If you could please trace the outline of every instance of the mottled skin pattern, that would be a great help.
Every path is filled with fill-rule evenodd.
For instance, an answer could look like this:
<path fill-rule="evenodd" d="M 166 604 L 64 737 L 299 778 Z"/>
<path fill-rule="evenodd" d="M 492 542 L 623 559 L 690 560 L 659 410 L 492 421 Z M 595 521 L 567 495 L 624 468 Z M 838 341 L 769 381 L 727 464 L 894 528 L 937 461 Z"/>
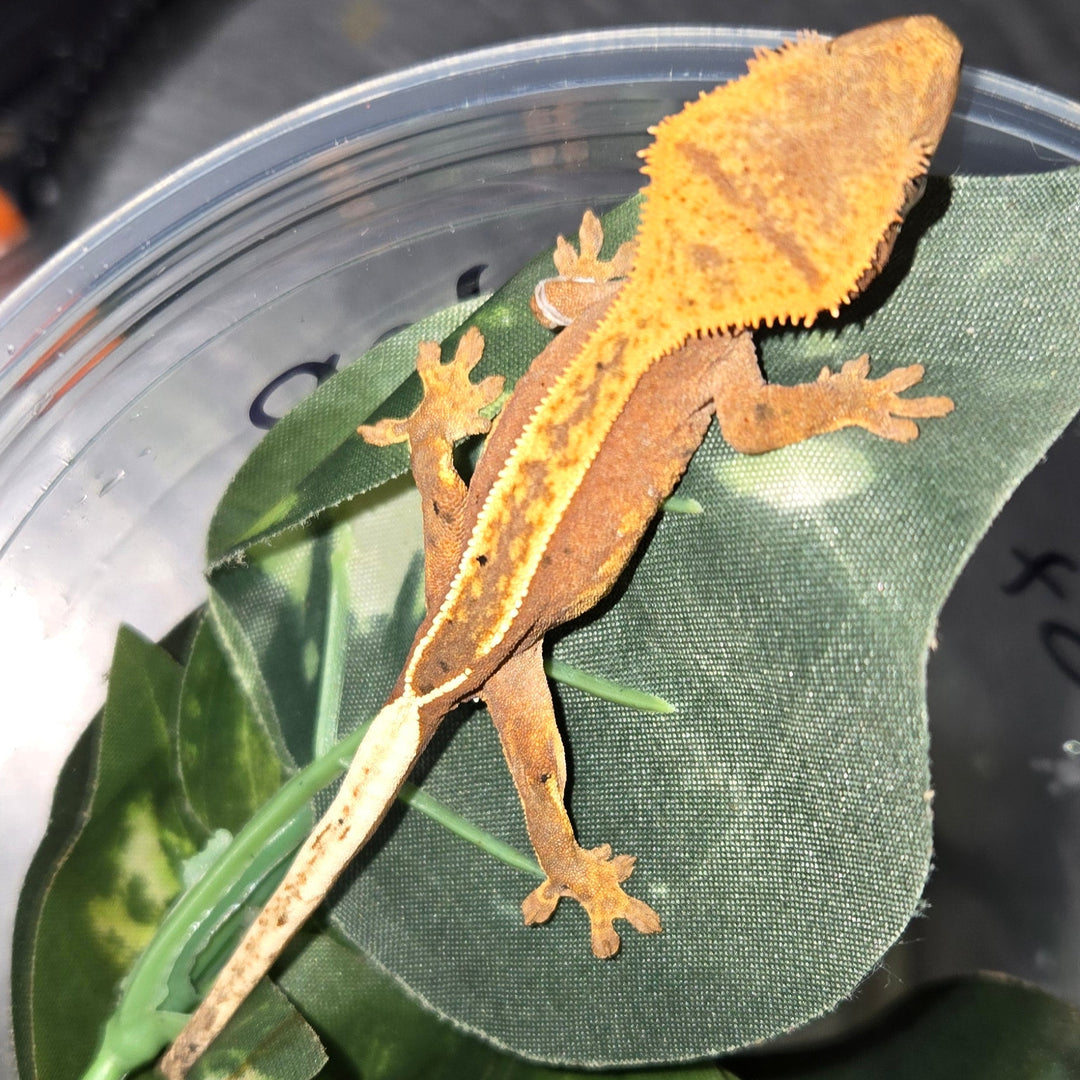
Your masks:
<path fill-rule="evenodd" d="M 746 76 L 698 99 L 654 129 L 655 143 L 643 154 L 649 182 L 638 236 L 607 262 L 600 258 L 602 230 L 591 213 L 582 221 L 580 253 L 560 238 L 555 259 L 558 276 L 539 287 L 532 307 L 545 326 L 566 325 L 523 376 L 493 429 L 468 489 L 453 469 L 453 442 L 488 429 L 478 412 L 501 392 L 501 380 L 469 381 L 484 344 L 475 329 L 464 336 L 453 359 L 442 363 L 437 345 L 423 344 L 417 359 L 425 396 L 413 416 L 359 429 L 370 443 L 408 442 L 424 515 L 427 614 L 387 704 L 374 721 L 329 810 L 160 1067 L 170 1080 L 184 1076 L 376 827 L 443 716 L 462 700 L 480 695 L 489 708 L 525 812 L 529 836 L 548 879 L 522 903 L 526 923 L 546 921 L 562 896 L 578 900 L 589 917 L 593 953 L 603 959 L 619 949 L 618 918 L 647 934 L 661 929 L 657 912 L 621 888 L 633 869 L 633 857 L 579 846 L 564 806 L 565 756 L 541 662 L 544 633 L 591 607 L 615 582 L 716 415 L 724 437 L 738 450 L 757 453 L 854 424 L 901 443 L 918 435 L 913 418 L 944 416 L 953 406 L 946 397 L 900 398 L 923 374 L 916 364 L 870 381 L 866 356 L 795 388 L 764 383 L 749 330 L 763 323 L 810 321 L 821 311 L 837 311 L 880 269 L 947 120 L 956 90 L 961 46 L 943 24 L 930 17 L 912 17 L 866 28 L 830 42 L 811 34 L 775 52 L 759 52 Z"/>

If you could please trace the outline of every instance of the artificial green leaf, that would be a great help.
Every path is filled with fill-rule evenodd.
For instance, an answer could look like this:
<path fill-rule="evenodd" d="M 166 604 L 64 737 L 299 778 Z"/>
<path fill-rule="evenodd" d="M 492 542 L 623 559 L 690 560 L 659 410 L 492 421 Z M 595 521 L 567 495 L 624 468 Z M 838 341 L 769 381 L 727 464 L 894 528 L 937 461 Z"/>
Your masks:
<path fill-rule="evenodd" d="M 230 1025 L 199 1060 L 188 1074 L 192 1080 L 232 1080 L 241 1076 L 246 1080 L 310 1080 L 319 1073 L 328 1058 L 315 1033 L 279 990 L 264 979 L 245 1002 Z"/>
<path fill-rule="evenodd" d="M 292 951 L 278 983 L 333 1050 L 332 1061 L 323 1075 L 326 1080 L 361 1076 L 366 1080 L 455 1080 L 459 1077 L 483 1077 L 487 1080 L 584 1080 L 597 1074 L 550 1069 L 516 1058 L 462 1033 L 420 1006 L 389 976 L 331 934 L 303 935 L 302 947 Z M 736 1080 L 734 1075 L 714 1065 L 702 1065 L 607 1075 L 651 1080 Z"/>
<path fill-rule="evenodd" d="M 849 994 L 917 910 L 931 845 L 923 665 L 937 613 L 964 560 L 1012 488 L 1037 460 L 1080 406 L 1080 322 L 1076 310 L 1078 173 L 1015 178 L 966 178 L 933 184 L 901 235 L 889 272 L 839 323 L 761 335 L 765 367 L 777 381 L 803 381 L 866 350 L 876 375 L 907 364 L 926 363 L 927 379 L 913 394 L 950 394 L 958 404 L 954 416 L 925 422 L 918 442 L 903 446 L 850 430 L 755 459 L 740 458 L 713 432 L 695 458 L 681 488 L 704 512 L 663 517 L 618 598 L 554 644 L 558 660 L 661 696 L 678 711 L 648 718 L 569 689 L 560 694 L 572 756 L 571 809 L 585 845 L 609 842 L 640 857 L 629 889 L 659 910 L 666 931 L 653 939 L 627 932 L 619 959 L 603 965 L 589 955 L 584 915 L 566 902 L 548 927 L 524 929 L 518 904 L 533 883 L 416 814 L 391 812 L 380 839 L 360 856 L 334 900 L 334 922 L 440 1014 L 524 1055 L 551 1061 L 617 1065 L 715 1054 L 800 1024 Z M 519 807 L 491 726 L 478 719 L 447 724 L 418 768 L 426 792 L 513 848 L 527 848 Z M 214 581 L 263 674 L 275 670 L 288 636 L 269 633 L 297 602 L 280 569 L 255 558 L 250 571 L 228 570 Z M 386 694 L 396 671 L 374 648 L 372 632 L 386 627 L 393 591 L 379 603 L 368 577 L 356 573 L 340 715 L 346 730 Z M 402 563 L 416 548 L 401 505 L 373 491 L 351 507 L 403 512 L 397 523 L 355 518 L 353 565 L 388 557 Z M 498 313 L 512 335 L 489 334 L 484 370 L 521 371 L 538 344 L 527 315 L 503 306 Z M 305 473 L 308 506 L 340 504 L 357 479 L 334 454 Z M 618 242 L 632 227 L 633 206 L 606 222 L 609 243 Z M 281 558 L 302 567 L 315 533 L 282 550 Z M 402 414 L 403 398 L 380 411 Z"/>
<path fill-rule="evenodd" d="M 116 996 L 118 984 L 155 931 L 168 905 L 181 887 L 182 865 L 206 838 L 178 794 L 169 731 L 180 691 L 181 669 L 165 652 L 124 628 L 119 632 L 105 708 L 94 729 L 88 762 L 85 748 L 79 750 L 61 779 L 50 835 L 23 890 L 13 964 L 16 990 L 14 996 L 20 1067 L 24 1080 L 71 1080 L 87 1065 Z M 88 793 L 79 815 L 73 818 L 70 782 Z"/>
<path fill-rule="evenodd" d="M 115 1078 L 155 1057 L 181 1029 L 184 1014 L 198 999 L 193 986 L 232 950 L 245 917 L 244 902 L 261 907 L 288 857 L 312 825 L 305 798 L 292 818 L 232 844 L 222 822 L 238 811 L 234 791 L 251 789 L 250 770 L 262 770 L 263 795 L 277 793 L 282 770 L 264 731 L 258 752 L 251 749 L 253 719 L 205 625 L 193 635 L 189 665 L 183 670 L 162 651 L 126 629 L 118 637 L 105 710 L 97 725 L 74 753 L 59 786 L 52 826 L 23 892 L 15 954 L 16 1026 L 23 1077 L 60 1077 Z M 277 1010 L 264 1008 L 247 1022 L 245 1044 L 271 1020 L 280 1030 L 274 1041 L 262 1040 L 255 1051 L 272 1066 L 250 1074 L 303 1080 L 320 1066 L 303 1048 L 305 1027 L 277 994 Z M 181 783 L 176 735 L 213 721 L 213 731 L 200 735 L 218 743 L 215 761 L 201 763 L 190 790 Z M 218 790 L 199 786 L 212 773 Z M 298 1041 L 299 1050 L 277 1044 Z"/>
<path fill-rule="evenodd" d="M 1080 1010 L 1037 988 L 1003 976 L 983 975 L 953 978 L 917 989 L 868 1027 L 825 1047 L 743 1058 L 732 1065 L 744 1080 L 953 1080 L 970 1077 L 979 1080 L 1063 1080 L 1080 1075 Z"/>
<path fill-rule="evenodd" d="M 203 621 L 196 632 L 184 674 L 177 721 L 177 740 L 181 782 L 190 805 L 208 832 L 220 829 L 236 832 L 279 787 L 282 780 L 282 764 L 267 730 L 262 725 L 234 679 L 227 660 L 209 623 Z"/>

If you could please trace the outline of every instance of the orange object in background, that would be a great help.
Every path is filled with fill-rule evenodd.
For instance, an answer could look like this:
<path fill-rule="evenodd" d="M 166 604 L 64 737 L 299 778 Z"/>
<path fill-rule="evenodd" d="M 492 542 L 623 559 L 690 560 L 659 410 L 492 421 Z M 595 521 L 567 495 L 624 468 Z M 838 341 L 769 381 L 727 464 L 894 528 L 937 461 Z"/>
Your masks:
<path fill-rule="evenodd" d="M 28 225 L 25 218 L 14 201 L 7 193 L 0 189 L 0 257 L 5 255 L 19 245 L 28 236 Z"/>

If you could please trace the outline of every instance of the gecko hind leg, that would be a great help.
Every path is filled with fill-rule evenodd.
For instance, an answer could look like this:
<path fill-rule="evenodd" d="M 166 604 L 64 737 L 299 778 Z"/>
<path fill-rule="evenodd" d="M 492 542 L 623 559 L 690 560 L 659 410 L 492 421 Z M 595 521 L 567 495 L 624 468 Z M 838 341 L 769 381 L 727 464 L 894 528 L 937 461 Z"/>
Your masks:
<path fill-rule="evenodd" d="M 509 659 L 488 682 L 482 692 L 501 739 L 504 753 L 524 809 L 530 839 L 547 879 L 523 901 L 522 912 L 527 925 L 542 923 L 551 917 L 561 897 L 572 897 L 584 907 L 590 922 L 592 952 L 602 959 L 618 952 L 621 940 L 613 922 L 622 918 L 644 934 L 661 930 L 659 917 L 649 905 L 626 894 L 621 884 L 633 873 L 634 856 L 613 854 L 609 844 L 586 850 L 578 844 L 564 804 L 566 776 L 565 757 L 542 660 L 539 643 Z"/>
<path fill-rule="evenodd" d="M 631 268 L 634 248 L 633 241 L 624 242 L 609 261 L 600 258 L 604 235 L 601 223 L 592 210 L 585 210 L 579 231 L 579 251 L 575 251 L 573 247 L 562 235 L 558 235 L 553 260 L 558 275 L 538 282 L 529 306 L 537 320 L 548 330 L 569 325 L 591 306 L 612 297 Z"/>

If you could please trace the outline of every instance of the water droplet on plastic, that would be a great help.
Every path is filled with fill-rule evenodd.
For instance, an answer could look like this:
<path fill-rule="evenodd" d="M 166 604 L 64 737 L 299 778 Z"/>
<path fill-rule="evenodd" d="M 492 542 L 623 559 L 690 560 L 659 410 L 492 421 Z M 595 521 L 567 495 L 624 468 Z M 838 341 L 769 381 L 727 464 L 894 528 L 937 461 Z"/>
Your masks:
<path fill-rule="evenodd" d="M 116 474 L 104 483 L 99 491 L 99 496 L 104 496 L 118 484 L 125 476 L 125 470 L 120 469 Z"/>

